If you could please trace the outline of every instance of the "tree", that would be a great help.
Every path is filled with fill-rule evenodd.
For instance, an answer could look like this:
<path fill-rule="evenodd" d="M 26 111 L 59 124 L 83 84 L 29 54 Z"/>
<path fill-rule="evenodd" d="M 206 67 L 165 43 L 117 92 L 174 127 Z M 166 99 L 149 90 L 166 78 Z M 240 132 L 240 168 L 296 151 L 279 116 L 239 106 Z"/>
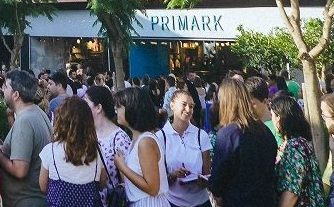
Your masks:
<path fill-rule="evenodd" d="M 10 64 L 11 68 L 18 68 L 19 64 L 19 57 L 25 34 L 24 31 L 27 27 L 30 27 L 30 23 L 27 19 L 28 16 L 35 17 L 42 15 L 47 17 L 50 20 L 52 20 L 52 16 L 54 13 L 55 8 L 51 5 L 47 4 L 48 0 L 23 0 L 19 1 L 15 0 L 0 0 L 0 37 L 2 40 L 5 47 L 11 55 Z M 3 29 L 6 29 L 13 37 L 14 43 L 12 49 L 9 45 L 4 37 Z"/>
<path fill-rule="evenodd" d="M 305 22 L 305 23 L 303 27 L 304 33 L 305 41 L 310 48 L 312 48 L 316 46 L 322 34 L 322 30 L 324 23 L 325 22 L 318 18 L 312 18 Z M 334 61 L 333 57 L 334 55 L 334 40 L 333 42 L 334 34 L 333 29 L 331 29 L 331 31 L 328 45 L 320 55 L 315 59 L 317 72 L 318 72 L 319 76 L 323 78 L 325 74 L 326 72 L 327 74 L 328 65 L 333 65 Z"/>
<path fill-rule="evenodd" d="M 119 90 L 124 88 L 124 77 L 123 60 L 123 56 L 126 52 L 129 44 L 131 44 L 131 32 L 137 33 L 136 32 L 132 25 L 134 22 L 140 25 L 140 22 L 137 20 L 135 15 L 138 10 L 144 13 L 144 2 L 141 0 L 128 0 L 124 1 L 116 0 L 110 0 L 106 1 L 102 0 L 88 0 L 88 8 L 96 15 L 98 19 L 102 24 L 100 31 L 100 34 L 106 37 L 111 47 L 112 52 L 115 65 L 116 78 L 115 89 Z"/>
<path fill-rule="evenodd" d="M 310 47 L 311 45 L 307 44 L 305 40 L 305 34 L 302 33 L 300 14 L 300 7 L 299 0 L 290 0 L 291 14 L 289 17 L 283 4 L 283 0 L 276 0 L 276 3 L 282 18 L 298 49 L 298 57 L 301 61 L 303 68 L 305 84 L 304 92 L 306 95 L 304 98 L 305 106 L 307 110 L 306 116 L 308 119 L 311 127 L 313 142 L 315 153 L 319 162 L 321 171 L 324 171 L 327 161 L 328 155 L 326 151 L 327 145 L 324 133 L 320 107 L 320 93 L 319 82 L 317 77 L 315 60 L 325 49 L 329 44 L 331 36 L 331 30 L 333 21 L 334 9 L 333 0 L 327 0 L 324 10 L 324 23 L 322 29 L 322 33 L 320 38 L 317 42 L 314 47 Z"/>
<path fill-rule="evenodd" d="M 163 1 L 167 4 L 167 8 L 189 8 L 194 7 L 197 3 L 201 1 L 202 0 L 165 0 Z"/>
<path fill-rule="evenodd" d="M 274 32 L 270 34 L 264 34 L 251 30 L 245 30 L 241 25 L 237 30 L 241 33 L 238 35 L 235 43 L 232 47 L 232 51 L 239 56 L 242 60 L 244 67 L 257 69 L 258 71 L 263 70 L 269 70 L 270 73 L 275 73 L 285 66 L 287 63 L 291 62 L 290 57 L 286 51 L 286 43 L 289 44 L 289 43 L 283 35 L 284 33 L 277 29 L 278 33 Z"/>

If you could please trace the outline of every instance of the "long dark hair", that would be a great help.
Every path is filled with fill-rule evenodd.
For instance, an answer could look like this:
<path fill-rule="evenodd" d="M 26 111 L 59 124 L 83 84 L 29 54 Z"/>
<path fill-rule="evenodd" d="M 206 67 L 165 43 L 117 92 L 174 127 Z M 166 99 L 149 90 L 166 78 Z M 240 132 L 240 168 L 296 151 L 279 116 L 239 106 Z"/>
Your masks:
<path fill-rule="evenodd" d="M 74 165 L 77 166 L 85 164 L 87 165 L 96 159 L 97 155 L 96 147 L 97 137 L 95 129 L 94 124 L 93 116 L 91 110 L 86 102 L 78 97 L 73 96 L 66 99 L 63 103 L 57 110 L 55 117 L 54 136 L 54 141 L 62 142 L 64 143 L 65 157 L 66 162 L 70 162 Z"/>
<path fill-rule="evenodd" d="M 148 93 L 137 87 L 127 88 L 116 93 L 114 99 L 115 97 L 115 103 L 116 107 L 125 106 L 125 118 L 131 128 L 140 132 L 151 131 L 156 129 L 158 125 L 158 119 L 157 112 L 155 111 L 153 102 L 150 97 Z"/>
<path fill-rule="evenodd" d="M 312 140 L 312 138 L 310 126 L 306 119 L 302 110 L 299 105 L 292 97 L 286 96 L 282 96 L 276 98 L 272 100 L 271 105 L 271 109 L 279 118 L 280 132 L 283 136 L 287 136 L 288 139 L 302 137 L 310 141 Z"/>
<path fill-rule="evenodd" d="M 111 93 L 106 87 L 100 86 L 91 86 L 86 92 L 86 93 L 88 97 L 94 104 L 96 106 L 99 104 L 101 104 L 103 110 L 106 117 L 107 118 L 113 122 L 116 115 L 114 107 L 114 103 L 113 98 Z"/>

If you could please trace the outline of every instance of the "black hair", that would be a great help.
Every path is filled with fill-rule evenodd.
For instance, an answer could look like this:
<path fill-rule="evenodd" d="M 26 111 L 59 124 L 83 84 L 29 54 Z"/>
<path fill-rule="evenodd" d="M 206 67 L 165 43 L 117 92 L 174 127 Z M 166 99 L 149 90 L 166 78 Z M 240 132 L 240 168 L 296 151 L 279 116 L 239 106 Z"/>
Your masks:
<path fill-rule="evenodd" d="M 264 79 L 263 79 L 259 77 L 250 77 L 245 81 L 245 85 L 247 89 L 251 96 L 257 99 L 262 102 L 266 99 L 268 98 L 269 92 L 267 84 Z"/>
<path fill-rule="evenodd" d="M 140 86 L 140 81 L 138 77 L 134 77 L 132 80 L 133 84 L 133 86 Z"/>
<path fill-rule="evenodd" d="M 211 117 L 210 120 L 211 130 L 215 128 L 215 127 L 219 125 L 219 102 L 213 102 L 209 109 L 210 117 Z"/>
<path fill-rule="evenodd" d="M 94 82 L 94 77 L 91 76 L 87 78 L 87 84 L 89 87 L 93 86 Z"/>
<path fill-rule="evenodd" d="M 325 86 L 326 94 L 332 93 L 333 91 L 331 85 L 332 80 L 334 79 L 334 75 L 330 73 L 328 74 L 326 74 L 325 79 Z"/>
<path fill-rule="evenodd" d="M 67 85 L 67 79 L 66 75 L 62 72 L 56 72 L 50 76 L 49 79 L 55 82 L 56 86 L 57 84 L 61 84 L 63 89 L 66 89 Z"/>
<path fill-rule="evenodd" d="M 131 87 L 120 91 L 115 94 L 115 103 L 116 107 L 125 106 L 125 119 L 128 123 L 131 128 L 140 132 L 151 131 L 156 129 L 158 125 L 158 118 L 157 113 L 154 108 L 154 105 L 152 100 L 147 92 L 139 88 L 135 87 Z"/>
<path fill-rule="evenodd" d="M 268 77 L 269 80 L 272 80 L 276 82 L 277 76 L 274 74 L 269 74 Z"/>
<path fill-rule="evenodd" d="M 11 81 L 11 86 L 13 90 L 14 91 L 18 91 L 20 97 L 24 103 L 33 102 L 34 102 L 37 89 L 38 85 L 38 80 L 32 75 L 26 71 L 21 70 L 15 70 L 8 72 L 6 75 L 6 79 L 12 80 Z"/>
<path fill-rule="evenodd" d="M 283 136 L 287 136 L 288 139 L 302 137 L 310 141 L 312 140 L 312 138 L 310 126 L 306 119 L 302 110 L 299 105 L 292 97 L 286 96 L 282 96 L 276 98 L 272 100 L 271 105 L 271 109 L 279 118 L 280 132 Z"/>
<path fill-rule="evenodd" d="M 142 84 L 146 86 L 149 85 L 150 77 L 146 74 L 142 79 Z"/>
<path fill-rule="evenodd" d="M 111 93 L 106 87 L 100 86 L 91 86 L 86 92 L 86 93 L 89 98 L 94 104 L 95 106 L 101 104 L 103 112 L 104 110 L 105 115 L 109 120 L 113 121 L 116 116 L 115 111 L 113 98 Z"/>
<path fill-rule="evenodd" d="M 206 94 L 206 100 L 217 100 L 217 89 L 215 85 L 216 84 L 211 83 L 209 86 L 208 90 Z"/>
<path fill-rule="evenodd" d="M 174 77 L 170 76 L 167 76 L 166 79 L 166 81 L 169 87 L 174 87 L 175 86 L 175 82 L 176 82 Z"/>
<path fill-rule="evenodd" d="M 43 71 L 38 74 L 38 79 L 40 79 L 42 75 L 46 74 L 47 73 Z"/>
<path fill-rule="evenodd" d="M 291 98 L 292 94 L 291 93 L 285 90 L 280 90 L 276 92 L 272 98 L 273 99 L 284 96 L 288 96 L 289 97 L 290 96 Z"/>
<path fill-rule="evenodd" d="M 278 90 L 284 90 L 288 92 L 288 88 L 285 80 L 284 77 L 280 76 L 277 76 L 276 81 L 276 83 Z"/>
<path fill-rule="evenodd" d="M 72 68 L 71 70 L 70 68 L 69 75 L 71 75 L 74 71 L 76 73 L 77 72 L 77 68 Z"/>
<path fill-rule="evenodd" d="M 33 71 L 34 70 L 29 69 L 25 70 L 30 74 L 35 77 L 35 75 Z"/>
<path fill-rule="evenodd" d="M 198 76 L 196 76 L 193 83 L 196 88 L 204 87 L 202 85 L 202 81 L 200 77 Z"/>
<path fill-rule="evenodd" d="M 279 75 L 285 79 L 286 80 L 290 79 L 289 78 L 289 72 L 286 70 L 281 70 Z"/>

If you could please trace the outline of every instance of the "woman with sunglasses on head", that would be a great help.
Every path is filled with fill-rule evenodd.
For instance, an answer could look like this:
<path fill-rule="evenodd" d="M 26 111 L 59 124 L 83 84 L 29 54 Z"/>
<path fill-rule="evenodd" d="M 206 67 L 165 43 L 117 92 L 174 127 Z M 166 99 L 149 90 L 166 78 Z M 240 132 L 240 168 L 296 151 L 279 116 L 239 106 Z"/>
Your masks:
<path fill-rule="evenodd" d="M 261 206 L 266 207 L 274 207 L 274 170 L 277 147 L 276 141 L 271 132 L 256 116 L 253 107 L 250 96 L 245 86 L 242 81 L 231 79 L 224 79 L 220 86 L 218 95 L 219 105 L 219 123 L 221 127 L 218 131 L 213 161 L 212 174 L 209 180 L 209 189 L 217 199 L 218 202 L 222 202 L 224 207 L 234 207 L 238 206 L 257 207 Z"/>
<path fill-rule="evenodd" d="M 278 207 L 285 207 L 296 206 L 299 207 L 324 207 L 324 196 L 323 185 L 318 164 L 311 141 L 312 141 L 310 125 L 306 120 L 303 112 L 297 102 L 292 97 L 282 96 L 272 100 L 271 107 L 272 120 L 278 132 L 284 137 L 284 141 L 278 150 L 276 162 L 277 185 L 276 190 L 279 196 L 279 200 Z"/>
<path fill-rule="evenodd" d="M 157 138 L 153 133 L 157 126 L 157 114 L 154 108 L 154 105 L 148 93 L 139 88 L 127 88 L 121 91 L 120 91 L 115 94 L 115 99 L 118 123 L 127 127 L 132 131 L 132 142 L 127 156 L 125 160 L 122 153 L 118 152 L 115 157 L 115 164 L 124 176 L 125 180 L 125 189 L 127 197 L 130 202 L 130 207 L 168 207 L 170 206 L 165 196 L 168 190 L 168 185 L 165 166 L 164 163 L 164 153 L 158 142 Z"/>
<path fill-rule="evenodd" d="M 123 154 L 127 154 L 128 149 L 131 143 L 130 137 L 118 126 L 113 122 L 115 120 L 116 116 L 113 98 L 111 93 L 106 87 L 100 86 L 91 86 L 86 92 L 84 99 L 88 104 L 92 112 L 96 132 L 101 151 L 107 168 L 106 170 L 112 180 L 108 180 L 107 188 L 101 189 L 100 193 L 103 205 L 108 207 L 107 189 L 111 189 L 121 183 L 122 181 L 120 174 L 115 165 L 114 160 L 115 155 L 117 150 L 122 152 Z"/>
<path fill-rule="evenodd" d="M 190 93 L 183 90 L 176 90 L 171 99 L 170 107 L 173 113 L 174 118 L 172 124 L 168 121 L 162 129 L 156 133 L 160 140 L 164 143 L 167 171 L 168 173 L 169 189 L 167 197 L 172 207 L 179 207 L 184 206 L 195 207 L 211 207 L 211 205 L 206 187 L 206 180 L 201 176 L 206 176 L 210 174 L 211 163 L 210 156 L 210 151 L 212 147 L 207 133 L 189 122 L 192 118 L 194 107 L 194 102 Z"/>

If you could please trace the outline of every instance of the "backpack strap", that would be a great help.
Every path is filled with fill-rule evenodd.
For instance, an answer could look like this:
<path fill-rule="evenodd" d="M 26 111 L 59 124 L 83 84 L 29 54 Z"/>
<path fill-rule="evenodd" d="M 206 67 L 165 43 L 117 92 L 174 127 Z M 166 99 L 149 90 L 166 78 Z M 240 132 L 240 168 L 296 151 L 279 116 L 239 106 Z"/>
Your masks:
<path fill-rule="evenodd" d="M 199 127 L 198 130 L 198 137 L 197 137 L 200 151 L 202 151 L 201 145 L 200 138 L 201 129 Z"/>
<path fill-rule="evenodd" d="M 113 142 L 113 147 L 114 155 L 116 155 L 116 139 L 118 135 L 118 133 L 119 135 L 121 131 L 119 131 L 115 134 Z M 122 182 L 122 178 L 120 173 L 117 167 L 116 170 L 116 175 L 119 182 L 120 183 Z M 112 182 L 112 180 L 109 181 Z"/>
<path fill-rule="evenodd" d="M 100 145 L 97 141 L 96 143 L 96 147 L 98 152 L 100 156 L 100 158 L 102 162 L 107 173 L 107 175 L 111 184 L 114 190 L 115 187 L 113 183 L 110 175 L 109 175 L 107 166 L 103 157 L 103 155 L 100 148 Z"/>
<path fill-rule="evenodd" d="M 165 166 L 167 175 L 168 175 L 168 171 L 166 159 L 166 148 L 167 150 L 166 143 L 166 135 L 163 129 L 161 129 L 161 131 L 163 135 L 165 148 L 164 157 L 165 158 L 164 161 Z"/>

